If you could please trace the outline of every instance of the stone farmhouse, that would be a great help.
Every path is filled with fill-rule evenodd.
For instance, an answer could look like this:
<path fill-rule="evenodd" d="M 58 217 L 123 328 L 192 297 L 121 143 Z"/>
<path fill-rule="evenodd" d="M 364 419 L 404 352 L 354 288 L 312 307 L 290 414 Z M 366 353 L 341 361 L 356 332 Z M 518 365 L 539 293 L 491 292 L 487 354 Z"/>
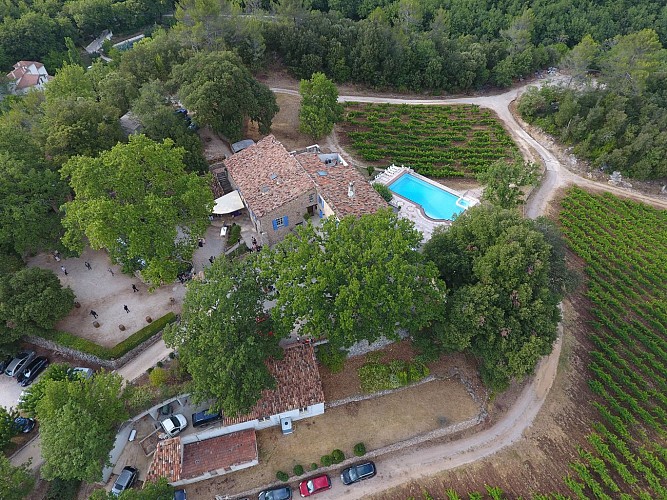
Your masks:
<path fill-rule="evenodd" d="M 355 168 L 350 166 L 336 153 L 322 154 L 317 146 L 312 146 L 301 152 L 288 152 L 274 136 L 270 135 L 236 154 L 224 162 L 232 187 L 237 190 L 261 239 L 260 244 L 274 245 L 297 226 L 304 223 L 305 217 L 311 216 L 323 218 L 332 216 L 340 218 L 349 215 L 360 216 L 387 207 L 386 203 L 360 173 Z"/>

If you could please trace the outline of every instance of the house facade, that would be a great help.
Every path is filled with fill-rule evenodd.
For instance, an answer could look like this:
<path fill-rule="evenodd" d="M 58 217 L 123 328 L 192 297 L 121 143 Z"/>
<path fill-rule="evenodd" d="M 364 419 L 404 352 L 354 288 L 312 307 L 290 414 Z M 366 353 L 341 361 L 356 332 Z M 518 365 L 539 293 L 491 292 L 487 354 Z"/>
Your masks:
<path fill-rule="evenodd" d="M 11 93 L 19 95 L 24 94 L 33 89 L 39 90 L 43 90 L 45 84 L 54 77 L 48 75 L 48 72 L 42 63 L 35 61 L 18 61 L 11 72 L 6 75 L 9 80 L 9 89 Z"/>
<path fill-rule="evenodd" d="M 318 146 L 309 147 L 303 152 L 288 152 L 274 136 L 270 135 L 224 161 L 233 188 L 238 190 L 255 228 L 261 238 L 260 244 L 272 245 L 280 241 L 297 226 L 304 223 L 306 216 L 330 217 L 359 216 L 368 213 L 372 213 L 388 205 L 357 170 L 349 165 L 336 153 L 320 153 Z"/>

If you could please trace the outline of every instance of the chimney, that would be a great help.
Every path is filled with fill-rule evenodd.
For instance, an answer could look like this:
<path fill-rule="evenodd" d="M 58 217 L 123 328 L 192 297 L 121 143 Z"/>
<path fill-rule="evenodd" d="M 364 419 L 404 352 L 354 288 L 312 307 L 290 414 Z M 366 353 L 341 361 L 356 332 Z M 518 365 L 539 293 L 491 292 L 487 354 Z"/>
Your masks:
<path fill-rule="evenodd" d="M 348 188 L 348 196 L 349 198 L 353 198 L 355 194 L 354 187 L 354 183 L 353 181 L 349 183 Z"/>

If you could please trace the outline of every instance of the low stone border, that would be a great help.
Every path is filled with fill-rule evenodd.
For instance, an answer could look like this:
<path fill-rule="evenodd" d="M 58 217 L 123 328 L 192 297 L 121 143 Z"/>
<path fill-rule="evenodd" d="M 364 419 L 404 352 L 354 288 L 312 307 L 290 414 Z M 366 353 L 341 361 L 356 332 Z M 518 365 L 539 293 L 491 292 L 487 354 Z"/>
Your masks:
<path fill-rule="evenodd" d="M 136 357 L 160 339 L 162 335 L 162 331 L 160 331 L 118 359 L 112 360 L 105 360 L 91 354 L 85 353 L 69 347 L 63 346 L 53 341 L 41 337 L 28 335 L 24 337 L 27 342 L 31 343 L 50 350 L 56 353 L 75 358 L 85 362 L 97 364 L 110 370 L 115 370 L 122 366 Z"/>
<path fill-rule="evenodd" d="M 488 416 L 485 406 L 488 396 L 481 400 L 474 389 L 472 382 L 460 374 L 457 369 L 453 369 L 450 376 L 458 378 L 472 398 L 480 407 L 478 414 L 464 421 L 441 428 L 401 441 L 397 442 L 375 450 L 369 451 L 361 457 L 353 456 L 338 464 L 333 464 L 327 467 L 320 467 L 311 473 L 329 473 L 353 464 L 365 459 L 371 459 L 417 445 L 464 431 L 484 422 Z M 441 377 L 430 375 L 412 384 L 395 389 L 391 389 L 371 394 L 356 395 L 329 403 L 325 403 L 325 408 L 333 408 L 354 402 L 372 399 L 416 387 L 423 384 L 438 380 L 446 380 L 450 377 Z M 249 498 L 255 496 L 264 489 L 278 486 L 286 483 L 278 481 L 264 486 L 232 495 L 216 495 L 215 500 L 230 500 L 234 498 Z M 287 483 L 306 478 L 311 475 L 305 472 L 300 476 L 291 476 Z"/>

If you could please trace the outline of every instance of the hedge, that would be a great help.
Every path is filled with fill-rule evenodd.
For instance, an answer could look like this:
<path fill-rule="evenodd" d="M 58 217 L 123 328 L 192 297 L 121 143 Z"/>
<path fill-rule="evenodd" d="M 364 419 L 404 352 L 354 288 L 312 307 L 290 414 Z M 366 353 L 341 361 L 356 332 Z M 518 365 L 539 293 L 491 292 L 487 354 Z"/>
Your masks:
<path fill-rule="evenodd" d="M 118 359 L 138 346 L 160 331 L 168 324 L 176 320 L 176 316 L 173 312 L 169 312 L 164 316 L 154 321 L 111 348 L 101 346 L 89 340 L 79 337 L 68 332 L 58 331 L 47 333 L 40 335 L 45 339 L 50 340 L 59 344 L 85 353 L 93 355 L 105 360 L 111 360 Z"/>

